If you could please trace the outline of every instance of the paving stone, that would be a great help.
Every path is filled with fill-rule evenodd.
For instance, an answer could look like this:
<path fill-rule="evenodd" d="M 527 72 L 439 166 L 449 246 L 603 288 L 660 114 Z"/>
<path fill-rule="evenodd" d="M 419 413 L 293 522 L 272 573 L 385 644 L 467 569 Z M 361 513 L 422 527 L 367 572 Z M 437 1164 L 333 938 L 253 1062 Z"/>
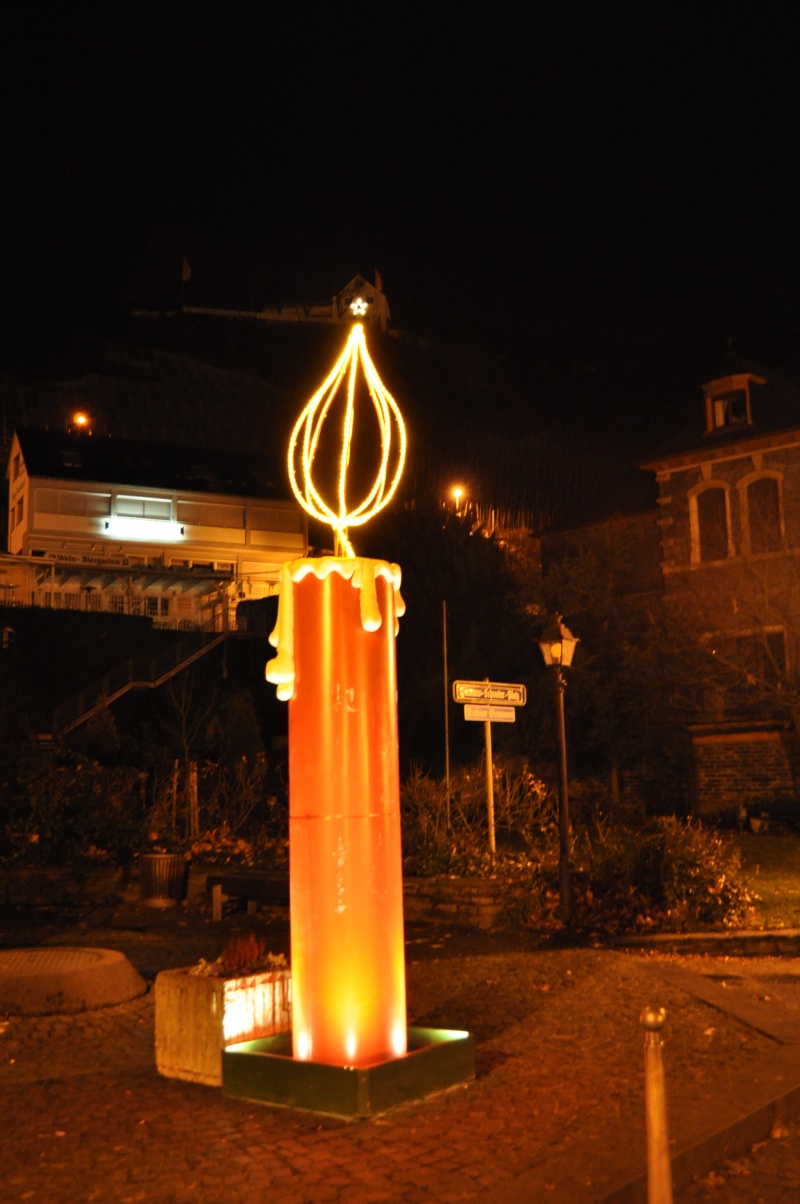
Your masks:
<path fill-rule="evenodd" d="M 214 1089 L 164 1080 L 155 1073 L 152 996 L 78 1017 L 14 1018 L 0 1033 L 0 1094 L 14 1101 L 12 1118 L 0 1132 L 0 1159 L 8 1171 L 4 1199 L 40 1198 L 54 1204 L 77 1199 L 265 1199 L 274 1191 L 285 1201 L 514 1199 L 593 1200 L 644 1168 L 643 1051 L 638 1015 L 646 1002 L 661 1002 L 669 1011 L 665 1055 L 673 1136 L 690 1127 L 703 1110 L 729 1111 L 780 1047 L 769 1036 L 720 1011 L 660 974 L 660 959 L 614 950 L 541 948 L 523 938 L 438 933 L 419 928 L 408 975 L 410 1020 L 470 1029 L 476 1034 L 479 1077 L 474 1083 L 372 1121 L 351 1123 L 228 1099 Z M 134 916 L 99 933 L 89 920 L 79 934 L 86 945 L 108 945 L 113 931 L 121 949 L 151 982 L 157 970 L 216 955 L 233 929 L 229 918 L 212 928 L 201 918 L 183 914 L 168 918 Z M 773 1155 L 774 1140 L 752 1158 L 777 1157 L 776 1168 L 763 1171 L 796 1185 L 800 1140 Z M 755 972 L 737 992 L 750 991 L 754 1004 L 766 993 L 792 993 L 793 983 L 759 981 Z M 264 934 L 276 953 L 288 934 L 257 919 L 243 924 Z M 77 943 L 76 927 L 52 925 L 43 937 L 53 945 Z M 135 931 L 131 918 L 153 930 Z M 755 1183 L 756 1170 L 739 1182 Z"/>

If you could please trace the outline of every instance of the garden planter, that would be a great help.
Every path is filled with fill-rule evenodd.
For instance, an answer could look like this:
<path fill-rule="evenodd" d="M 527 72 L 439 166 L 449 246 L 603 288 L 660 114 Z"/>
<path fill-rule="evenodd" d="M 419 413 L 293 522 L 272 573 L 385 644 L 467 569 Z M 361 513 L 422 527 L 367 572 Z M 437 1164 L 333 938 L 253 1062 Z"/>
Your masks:
<path fill-rule="evenodd" d="M 219 1086 L 222 1080 L 222 1048 L 230 1044 L 272 1036 L 291 1028 L 291 971 L 287 969 L 267 971 L 239 978 L 222 978 L 195 974 L 184 968 L 159 972 L 155 985 L 157 1070 L 164 1076 Z"/>
<path fill-rule="evenodd" d="M 140 898 L 143 904 L 154 907 L 165 908 L 178 905 L 183 896 L 187 864 L 183 854 L 153 853 L 142 855 L 139 859 Z"/>

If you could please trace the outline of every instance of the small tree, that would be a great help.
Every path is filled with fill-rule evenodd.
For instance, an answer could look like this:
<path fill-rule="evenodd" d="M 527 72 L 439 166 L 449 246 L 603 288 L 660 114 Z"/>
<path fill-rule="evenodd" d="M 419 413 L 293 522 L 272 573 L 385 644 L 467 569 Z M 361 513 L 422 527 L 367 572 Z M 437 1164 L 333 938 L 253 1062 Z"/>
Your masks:
<path fill-rule="evenodd" d="M 389 511 L 364 530 L 363 552 L 397 562 L 402 570 L 402 593 L 408 610 L 401 620 L 397 646 L 400 739 L 402 762 L 440 771 L 444 761 L 443 680 L 443 600 L 447 606 L 449 677 L 455 679 L 515 680 L 534 652 L 534 636 L 530 618 L 516 606 L 514 573 L 500 539 L 474 526 L 472 519 L 432 505 Z M 473 762 L 479 750 L 481 733 L 479 724 L 464 723 L 459 709 L 452 705 L 450 730 L 453 760 Z"/>
<path fill-rule="evenodd" d="M 200 829 L 197 760 L 213 714 L 216 698 L 213 690 L 205 697 L 200 695 L 196 681 L 190 670 L 169 681 L 166 690 L 166 707 L 162 715 L 162 723 L 173 744 L 180 751 L 180 758 L 175 760 L 168 786 L 162 783 L 160 810 L 166 809 L 165 818 L 176 834 L 180 825 L 179 816 L 183 813 L 184 837 L 195 838 Z M 182 782 L 178 772 L 179 761 L 182 766 Z"/>
<path fill-rule="evenodd" d="M 687 646 L 657 593 L 631 595 L 626 590 L 634 554 L 623 530 L 607 524 L 572 542 L 563 556 L 540 571 L 524 548 L 511 547 L 520 586 L 517 601 L 543 625 L 555 611 L 560 611 L 581 641 L 571 669 L 565 699 L 570 730 L 569 749 L 571 762 L 587 773 L 601 771 L 607 776 L 610 797 L 619 803 L 619 775 L 622 770 L 650 771 L 653 780 L 672 797 L 661 803 L 683 806 L 682 789 L 690 754 L 686 723 L 696 715 L 698 694 L 706 675 L 703 653 L 696 655 L 697 635 Z M 550 677 L 542 671 L 534 680 L 533 699 L 522 718 L 531 749 L 543 756 L 552 749 L 552 706 Z"/>

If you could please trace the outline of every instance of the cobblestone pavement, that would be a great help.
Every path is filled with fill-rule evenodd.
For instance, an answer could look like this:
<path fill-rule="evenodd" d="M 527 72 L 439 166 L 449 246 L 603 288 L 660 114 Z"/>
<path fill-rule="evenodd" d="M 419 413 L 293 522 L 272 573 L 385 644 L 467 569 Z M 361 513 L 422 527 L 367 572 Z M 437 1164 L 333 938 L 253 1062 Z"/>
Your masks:
<path fill-rule="evenodd" d="M 780 959 L 738 959 L 721 967 L 699 959 L 597 948 L 555 948 L 528 937 L 412 925 L 407 942 L 409 1023 L 470 1029 L 476 1036 L 476 1080 L 373 1120 L 351 1122 L 225 1097 L 220 1090 L 162 1078 L 155 1070 L 153 992 L 124 1005 L 68 1016 L 0 1018 L 0 1158 L 3 1201 L 263 1201 L 308 1202 L 451 1201 L 596 1201 L 644 1172 L 643 1036 L 637 1019 L 646 1003 L 667 1008 L 665 1061 L 673 1148 L 684 1148 L 709 1124 L 721 1128 L 800 1078 L 800 1049 L 781 1044 L 752 1013 L 760 1008 L 785 1026 L 800 1012 L 800 987 Z M 228 915 L 220 926 L 200 911 L 164 913 L 130 906 L 83 916 L 0 916 L 0 946 L 84 944 L 122 950 L 150 983 L 159 970 L 215 956 L 232 933 L 253 928 L 277 951 L 289 951 L 285 915 Z M 760 1149 L 675 1195 L 678 1200 L 799 1199 L 800 1134 L 789 1124 Z M 731 1012 L 698 997 L 694 989 L 732 993 Z"/>

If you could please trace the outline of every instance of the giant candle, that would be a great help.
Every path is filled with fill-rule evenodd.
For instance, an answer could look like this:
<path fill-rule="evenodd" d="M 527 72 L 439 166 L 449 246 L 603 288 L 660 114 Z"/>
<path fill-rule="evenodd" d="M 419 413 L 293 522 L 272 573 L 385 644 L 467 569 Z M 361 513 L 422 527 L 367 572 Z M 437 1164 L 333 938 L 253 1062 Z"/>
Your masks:
<path fill-rule="evenodd" d="M 292 561 L 283 568 L 278 623 L 271 639 L 278 656 L 267 665 L 267 677 L 289 703 L 290 892 L 294 1058 L 336 1065 L 365 1066 L 406 1052 L 406 1026 L 395 655 L 396 620 L 402 612 L 399 566 L 355 556 L 347 532 L 386 504 L 399 479 L 405 447 L 402 419 L 368 356 L 362 328 L 355 325 L 342 356 L 297 422 L 290 445 L 290 479 L 301 504 L 313 515 L 330 523 L 340 555 Z M 346 477 L 354 428 L 359 364 L 377 417 L 381 446 L 376 481 L 360 504 L 348 504 Z M 327 505 L 311 480 L 322 422 L 332 413 L 339 391 L 344 411 L 336 509 Z M 399 446 L 392 455 L 392 429 L 398 432 Z"/>

